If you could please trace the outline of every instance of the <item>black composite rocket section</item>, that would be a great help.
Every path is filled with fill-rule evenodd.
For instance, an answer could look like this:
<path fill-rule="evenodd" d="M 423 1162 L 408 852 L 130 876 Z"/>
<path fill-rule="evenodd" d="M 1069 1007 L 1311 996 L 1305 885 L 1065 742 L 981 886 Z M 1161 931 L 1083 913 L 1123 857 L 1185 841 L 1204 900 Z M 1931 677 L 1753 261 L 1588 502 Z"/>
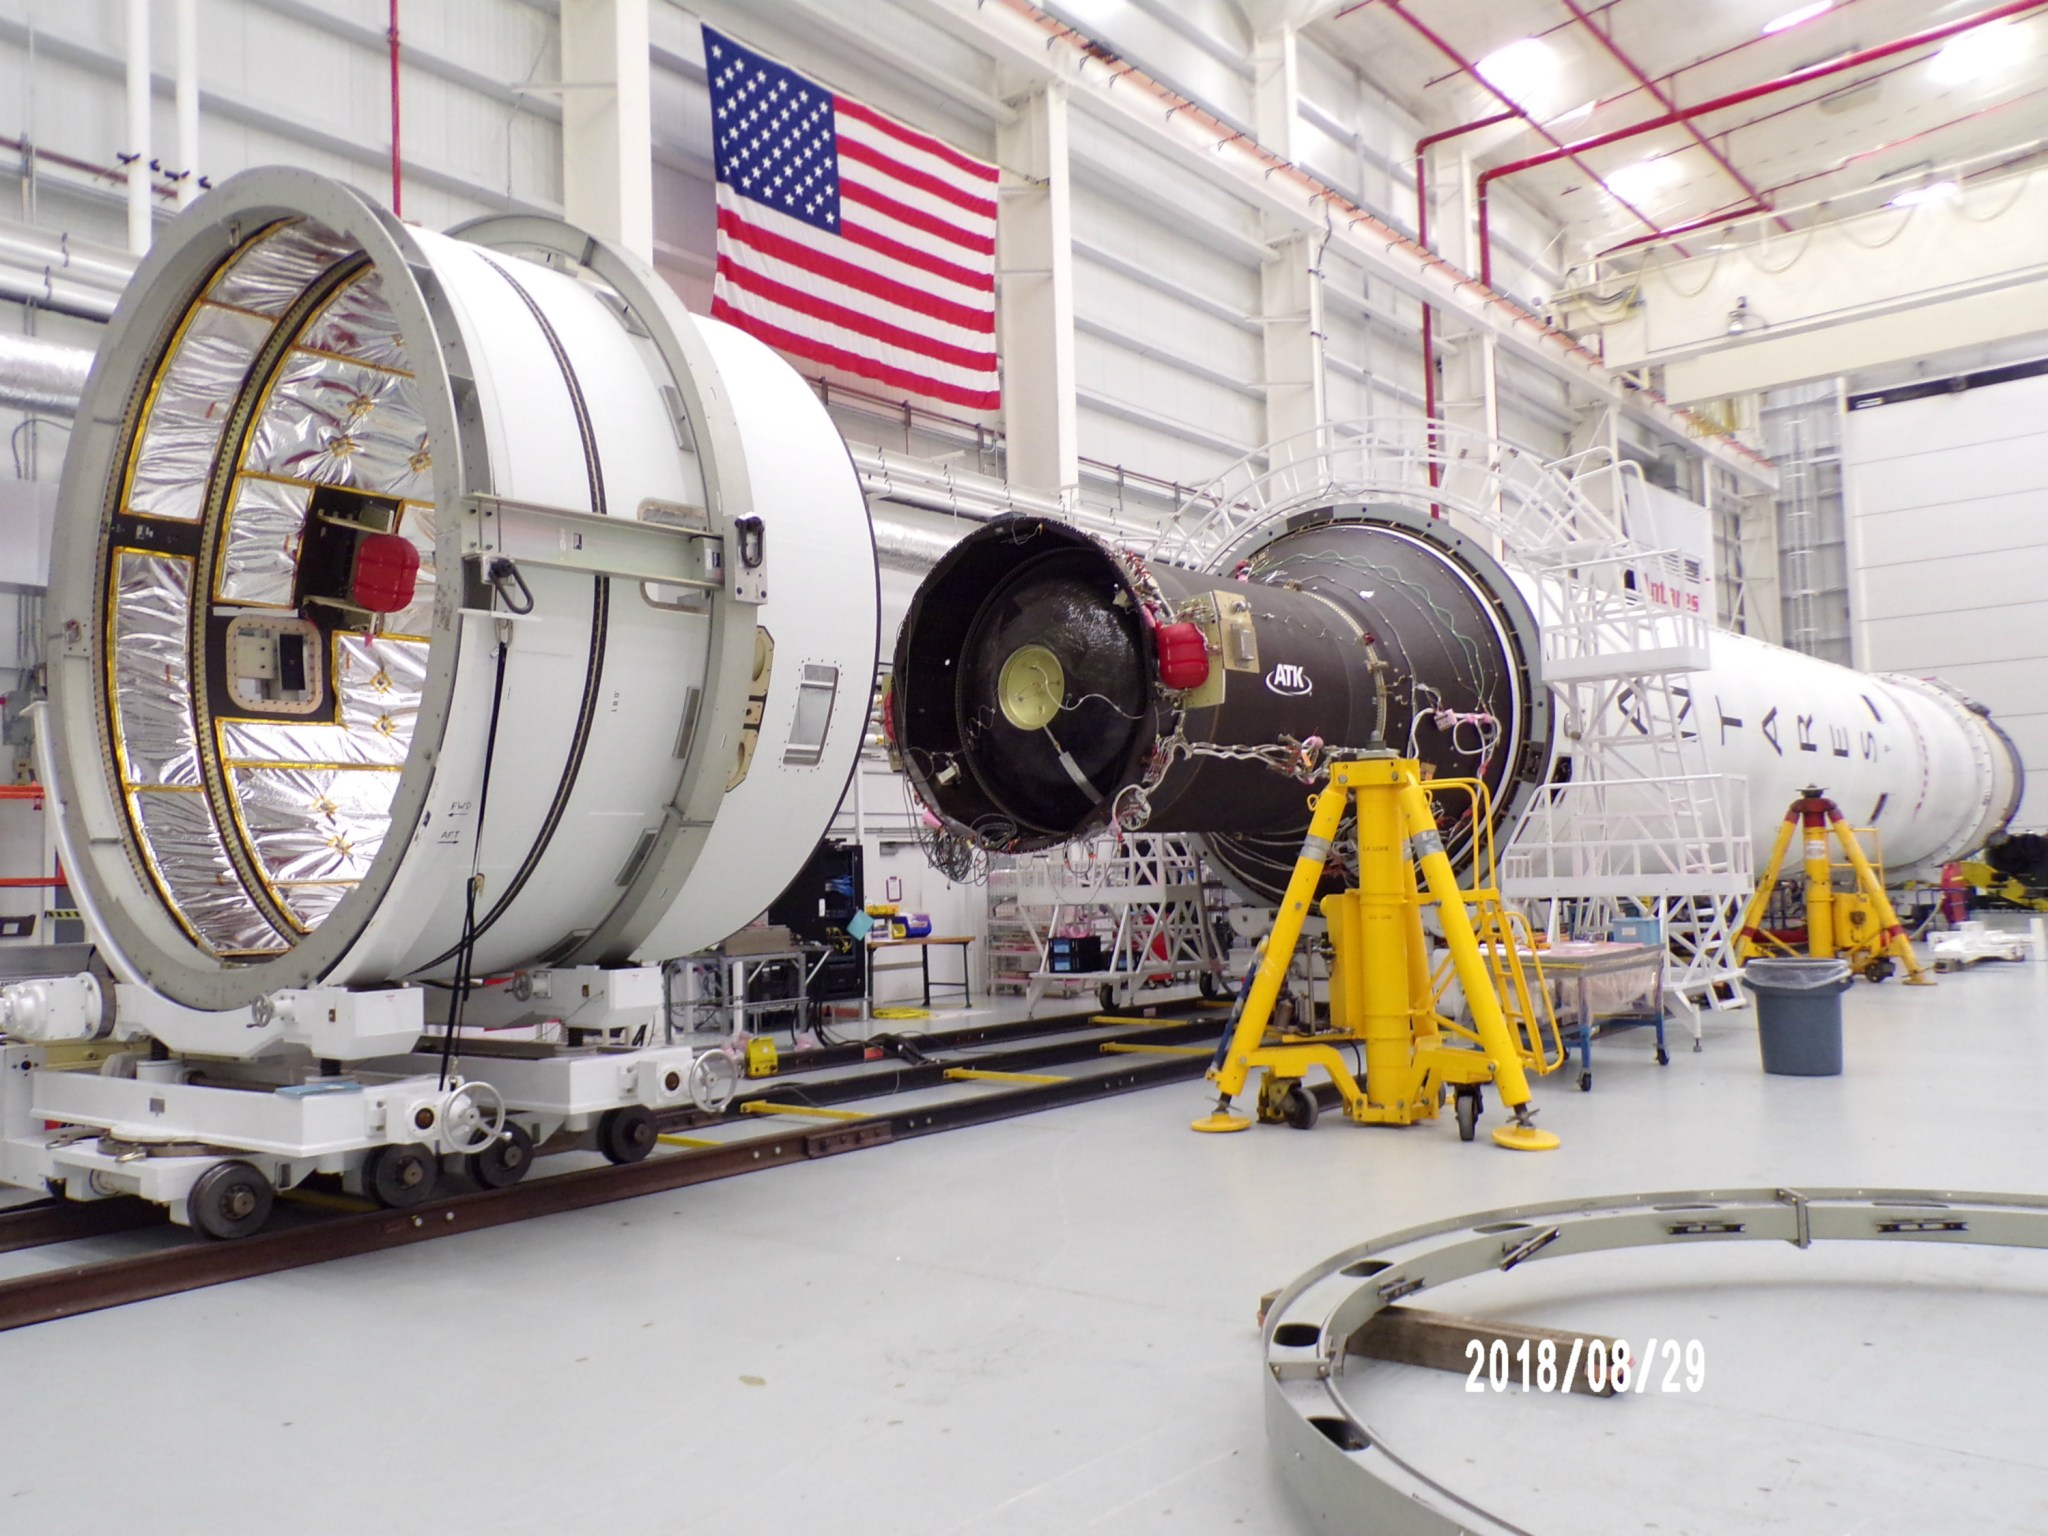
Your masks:
<path fill-rule="evenodd" d="M 1388 748 L 1419 758 L 1434 777 L 1477 777 L 1489 787 L 1498 821 L 1547 771 L 1551 730 L 1533 617 L 1519 591 L 1487 554 L 1445 525 L 1405 511 L 1345 506 L 1294 515 L 1225 557 L 1229 569 L 1206 573 L 1147 561 L 1064 524 L 1033 518 L 1004 518 L 977 531 L 941 559 L 913 598 L 897 642 L 890 709 L 897 744 L 916 791 L 954 832 L 991 851 L 1020 852 L 1055 846 L 1111 825 L 1203 834 L 1211 860 L 1252 897 L 1276 899 L 1297 856 L 1315 786 L 1309 764 L 1328 753 Z M 1454 853 L 1469 839 L 1469 827 L 1451 829 Z"/>

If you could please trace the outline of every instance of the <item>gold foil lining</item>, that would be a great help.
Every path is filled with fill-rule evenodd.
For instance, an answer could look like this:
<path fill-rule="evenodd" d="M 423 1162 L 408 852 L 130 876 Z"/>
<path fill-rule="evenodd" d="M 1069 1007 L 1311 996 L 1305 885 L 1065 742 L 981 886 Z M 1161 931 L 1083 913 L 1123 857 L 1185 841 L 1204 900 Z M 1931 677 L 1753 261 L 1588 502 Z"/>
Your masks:
<path fill-rule="evenodd" d="M 372 270 L 345 284 L 300 337 L 304 347 L 402 371 L 407 365 L 405 346 L 396 318 L 383 294 L 382 275 Z"/>
<path fill-rule="evenodd" d="M 232 775 L 242 827 L 254 857 L 280 899 L 303 923 L 310 911 L 325 915 L 318 896 L 306 897 L 298 883 L 307 882 L 344 889 L 366 875 L 389 826 L 389 806 L 395 783 L 394 775 L 354 769 L 263 767 L 233 769 Z M 299 902 L 307 900 L 313 904 L 302 911 Z"/>
<path fill-rule="evenodd" d="M 274 897 L 309 932 L 368 870 L 388 830 L 392 802 L 417 719 L 429 648 L 425 643 L 341 634 L 334 636 L 333 675 L 339 702 L 340 724 L 225 721 L 220 726 L 222 755 L 229 769 L 238 807 L 238 829 Z"/>
<path fill-rule="evenodd" d="M 345 284 L 305 326 L 265 386 L 220 530 L 213 600 L 231 606 L 290 608 L 309 498 L 319 483 L 349 487 L 405 501 L 396 530 L 422 551 L 416 602 L 383 620 L 381 636 L 335 634 L 330 661 L 337 708 L 333 722 L 220 719 L 213 742 L 234 801 L 233 828 L 222 829 L 202 788 L 190 659 L 192 561 L 137 551 L 117 551 L 107 637 L 118 766 L 141 852 L 171 911 L 202 946 L 223 957 L 275 955 L 293 942 L 266 919 L 228 857 L 224 833 L 241 838 L 263 886 L 303 933 L 315 929 L 368 871 L 382 844 L 424 692 L 428 643 L 432 623 L 434 519 L 424 414 L 380 275 L 370 271 Z M 227 264 L 167 350 L 138 429 L 125 507 L 135 513 L 193 521 L 201 516 L 226 423 L 278 316 L 355 248 L 316 222 L 296 219 L 260 235 Z"/>
<path fill-rule="evenodd" d="M 391 762 L 401 765 L 410 747 L 425 686 L 429 645 L 422 642 L 343 634 L 337 637 L 334 667 L 342 723 L 350 735 L 384 743 Z"/>
<path fill-rule="evenodd" d="M 332 672 L 339 701 L 339 723 L 306 723 L 231 719 L 219 723 L 222 758 L 232 766 L 275 764 L 392 770 L 402 767 L 410 746 L 424 688 L 429 645 L 424 642 L 341 634 L 334 636 Z M 393 777 L 384 790 L 387 802 L 397 786 Z"/>

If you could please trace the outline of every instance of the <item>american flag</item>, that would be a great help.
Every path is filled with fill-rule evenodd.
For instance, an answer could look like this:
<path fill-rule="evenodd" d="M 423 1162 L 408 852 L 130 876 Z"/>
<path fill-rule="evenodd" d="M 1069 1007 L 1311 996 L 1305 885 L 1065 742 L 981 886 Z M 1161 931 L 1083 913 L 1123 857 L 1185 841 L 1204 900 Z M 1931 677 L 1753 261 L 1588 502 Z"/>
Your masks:
<path fill-rule="evenodd" d="M 945 404 L 990 411 L 999 404 L 993 309 L 997 169 L 803 76 L 705 26 L 703 36 L 711 99 L 718 209 L 713 314 L 791 356 Z"/>

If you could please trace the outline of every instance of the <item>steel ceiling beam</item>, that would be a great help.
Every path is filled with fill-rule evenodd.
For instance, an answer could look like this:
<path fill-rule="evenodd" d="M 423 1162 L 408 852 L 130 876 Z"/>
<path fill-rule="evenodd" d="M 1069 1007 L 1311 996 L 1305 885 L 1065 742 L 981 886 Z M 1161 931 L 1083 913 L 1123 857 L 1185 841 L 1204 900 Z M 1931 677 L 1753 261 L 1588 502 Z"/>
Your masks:
<path fill-rule="evenodd" d="M 1560 0 L 1575 19 L 1649 96 L 1666 112 L 1679 113 L 1681 109 L 1610 35 L 1599 28 L 1594 19 L 1576 0 Z M 1763 209 L 1769 206 L 1765 196 L 1702 131 L 1689 115 L 1684 115 L 1681 123 L 1695 142 L 1750 199 L 1755 208 Z M 1777 218 L 1780 227 L 1789 233 L 1792 227 L 1782 218 Z"/>

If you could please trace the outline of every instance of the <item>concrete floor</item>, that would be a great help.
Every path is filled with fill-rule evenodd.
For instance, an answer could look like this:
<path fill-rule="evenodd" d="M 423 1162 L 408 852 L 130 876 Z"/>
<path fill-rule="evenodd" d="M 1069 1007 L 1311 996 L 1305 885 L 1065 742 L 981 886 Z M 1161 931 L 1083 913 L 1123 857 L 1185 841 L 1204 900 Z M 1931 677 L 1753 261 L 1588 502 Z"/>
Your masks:
<path fill-rule="evenodd" d="M 1206 1096 L 1191 1084 L 0 1335 L 0 1533 L 300 1533 L 785 1533 L 1289 1532 L 1306 1529 L 1266 1461 L 1254 1312 L 1257 1297 L 1337 1248 L 1427 1218 L 1534 1199 L 1708 1185 L 1917 1185 L 1988 1190 L 2041 1188 L 2048 1136 L 2036 1086 L 2048 1071 L 2048 965 L 2004 965 L 1943 978 L 1937 991 L 1859 985 L 1848 997 L 1848 1072 L 1836 1080 L 1765 1078 L 1746 1012 L 1710 1021 L 1705 1050 L 1658 1069 L 1640 1030 L 1601 1041 L 1591 1095 L 1553 1078 L 1538 1098 L 1564 1148 L 1541 1157 L 1458 1143 L 1448 1124 L 1400 1132 L 1344 1125 L 1197 1138 L 1184 1128 Z M 1483 1290 L 1431 1292 L 1423 1304 L 1703 1342 L 1709 1368 L 1702 1393 L 1611 1402 L 1468 1396 L 1461 1377 L 1388 1367 L 1368 1383 L 1362 1416 L 1500 1512 L 1540 1531 L 2048 1531 L 2048 1394 L 2036 1359 L 2048 1256 L 1969 1250 L 1728 1249 L 1527 1265 Z"/>

